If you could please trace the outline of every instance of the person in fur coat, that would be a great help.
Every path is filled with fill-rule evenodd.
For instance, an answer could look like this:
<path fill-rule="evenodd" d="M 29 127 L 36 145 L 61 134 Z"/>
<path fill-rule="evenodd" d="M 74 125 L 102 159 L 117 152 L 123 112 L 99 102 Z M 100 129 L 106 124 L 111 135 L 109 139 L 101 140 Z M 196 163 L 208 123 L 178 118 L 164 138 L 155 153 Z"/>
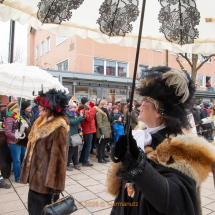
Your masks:
<path fill-rule="evenodd" d="M 209 172 L 213 172 L 215 159 L 215 151 L 206 140 L 197 136 L 183 134 L 181 128 L 188 128 L 187 111 L 192 105 L 192 101 L 195 91 L 194 83 L 186 72 L 174 70 L 168 67 L 154 67 L 145 71 L 136 89 L 137 93 L 142 96 L 139 120 L 145 123 L 147 129 L 130 131 L 128 139 L 130 148 L 130 155 L 127 151 L 127 135 L 122 135 L 119 139 L 112 151 L 112 159 L 114 162 L 109 168 L 107 182 L 107 191 L 115 196 L 111 215 L 178 215 L 202 215 L 199 190 L 202 182 L 207 178 Z"/>
<path fill-rule="evenodd" d="M 67 117 L 65 115 L 65 111 L 68 104 L 68 99 L 64 92 L 58 91 L 52 89 L 45 93 L 41 91 L 35 100 L 35 103 L 39 105 L 39 118 L 34 123 L 28 136 L 27 148 L 22 167 L 20 182 L 25 184 L 29 183 L 28 204 L 28 210 L 30 215 L 41 215 L 44 206 L 51 203 L 52 196 L 55 192 L 55 201 L 59 196 L 59 192 L 64 190 L 65 186 L 66 171 L 68 148 L 68 137 L 69 125 Z"/>

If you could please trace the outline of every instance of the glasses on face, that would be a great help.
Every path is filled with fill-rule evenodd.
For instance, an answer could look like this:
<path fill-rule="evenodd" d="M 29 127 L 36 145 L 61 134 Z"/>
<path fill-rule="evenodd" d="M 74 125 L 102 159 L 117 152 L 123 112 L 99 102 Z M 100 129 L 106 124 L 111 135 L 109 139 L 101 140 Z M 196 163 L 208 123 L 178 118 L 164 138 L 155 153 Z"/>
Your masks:
<path fill-rule="evenodd" d="M 153 103 L 147 98 L 145 97 L 139 102 L 141 106 L 149 106 Z"/>
<path fill-rule="evenodd" d="M 143 97 L 143 99 L 138 103 L 142 106 L 141 107 L 147 106 L 154 105 L 157 110 L 159 109 L 159 105 L 157 101 L 149 97 Z"/>

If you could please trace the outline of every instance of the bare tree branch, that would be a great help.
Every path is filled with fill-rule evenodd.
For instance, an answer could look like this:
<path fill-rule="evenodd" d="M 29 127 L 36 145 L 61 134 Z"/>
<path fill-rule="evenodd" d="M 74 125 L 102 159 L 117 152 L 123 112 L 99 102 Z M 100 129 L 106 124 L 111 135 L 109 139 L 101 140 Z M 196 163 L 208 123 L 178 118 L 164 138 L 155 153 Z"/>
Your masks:
<path fill-rule="evenodd" d="M 215 56 L 213 53 L 212 55 L 208 56 L 206 56 L 202 55 L 205 60 L 202 62 L 200 64 L 196 69 L 198 71 L 204 64 L 205 63 L 212 57 Z"/>
<path fill-rule="evenodd" d="M 179 55 L 177 55 L 176 60 L 177 61 L 179 65 L 182 70 L 185 70 L 184 66 L 182 65 L 179 59 Z"/>
<path fill-rule="evenodd" d="M 13 63 L 17 62 L 19 63 L 23 63 L 25 60 L 24 54 L 24 50 L 22 46 L 21 45 L 17 45 L 14 49 L 13 58 Z M 5 47 L 5 50 L 3 47 L 1 51 L 0 49 L 0 64 L 5 63 L 9 62 L 8 61 L 8 51 Z"/>
<path fill-rule="evenodd" d="M 184 56 L 182 53 L 179 53 L 179 55 L 185 59 L 189 64 L 192 69 L 193 65 L 190 60 L 187 56 L 187 54 L 186 52 Z"/>

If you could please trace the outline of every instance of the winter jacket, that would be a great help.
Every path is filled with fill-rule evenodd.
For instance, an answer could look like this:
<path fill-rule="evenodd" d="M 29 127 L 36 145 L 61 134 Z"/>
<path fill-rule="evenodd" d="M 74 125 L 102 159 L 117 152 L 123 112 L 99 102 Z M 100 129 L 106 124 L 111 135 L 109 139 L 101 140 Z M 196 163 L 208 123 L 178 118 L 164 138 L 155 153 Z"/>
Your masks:
<path fill-rule="evenodd" d="M 98 107 L 97 110 L 96 117 L 97 127 L 96 136 L 99 140 L 101 137 L 101 135 L 104 135 L 104 138 L 110 138 L 111 134 L 111 128 L 109 120 L 107 115 L 103 110 Z"/>
<path fill-rule="evenodd" d="M 15 119 L 14 119 L 11 117 L 9 117 L 7 116 L 4 123 L 5 125 L 5 133 L 7 141 L 7 143 L 14 144 L 15 144 L 15 126 L 14 128 L 15 123 Z"/>
<path fill-rule="evenodd" d="M 34 114 L 35 121 L 39 116 L 39 110 L 38 105 L 35 105 L 32 109 L 32 111 Z"/>
<path fill-rule="evenodd" d="M 40 193 L 47 194 L 51 194 L 54 190 L 58 190 L 63 191 L 65 187 L 66 172 L 66 168 L 68 151 L 68 136 L 69 126 L 66 118 L 60 117 L 45 119 L 39 117 L 35 122 L 28 136 L 28 141 L 27 148 L 24 160 L 23 160 L 21 176 L 20 177 L 20 182 L 25 184 L 29 182 L 29 188 L 34 191 Z"/>
<path fill-rule="evenodd" d="M 75 135 L 73 134 L 78 134 L 78 124 L 82 122 L 83 121 L 83 117 L 81 116 L 77 116 L 77 118 L 72 117 L 69 113 L 66 113 L 66 115 L 68 118 L 70 125 L 69 137 L 68 144 L 70 146 L 72 146 L 70 136 Z"/>
<path fill-rule="evenodd" d="M 20 114 L 25 120 L 27 123 L 29 127 L 30 130 L 35 120 L 34 112 L 32 111 L 29 113 L 21 109 Z"/>
<path fill-rule="evenodd" d="M 85 115 L 84 119 L 81 124 L 83 131 L 84 136 L 86 134 L 91 134 L 96 132 L 95 119 L 94 119 L 96 112 L 96 108 L 94 107 L 89 107 L 85 105 L 80 105 L 78 109 L 78 111 L 84 110 L 84 115 Z"/>
<path fill-rule="evenodd" d="M 114 121 L 113 126 L 114 140 L 115 144 L 117 142 L 120 136 L 124 134 L 124 127 L 123 123 L 122 123 L 118 121 Z"/>
<path fill-rule="evenodd" d="M 205 110 L 205 108 L 202 108 L 200 112 L 200 116 L 202 120 L 203 119 L 209 117 L 209 113 L 208 115 L 209 109 Z M 211 127 L 211 123 L 205 123 L 207 124 L 203 124 L 202 126 L 204 130 L 210 129 Z"/>
<path fill-rule="evenodd" d="M 198 124 L 199 123 L 201 119 L 200 115 L 200 111 L 194 108 L 193 107 L 192 113 L 194 118 L 195 124 Z"/>

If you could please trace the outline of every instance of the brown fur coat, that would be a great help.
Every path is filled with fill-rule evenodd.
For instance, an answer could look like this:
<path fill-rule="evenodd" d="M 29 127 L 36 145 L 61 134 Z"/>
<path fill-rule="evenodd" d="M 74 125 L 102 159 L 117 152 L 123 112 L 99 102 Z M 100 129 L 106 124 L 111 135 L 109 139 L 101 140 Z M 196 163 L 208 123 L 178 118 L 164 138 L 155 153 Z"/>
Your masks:
<path fill-rule="evenodd" d="M 27 149 L 24 160 L 22 166 L 22 170 L 20 179 L 21 183 L 29 183 L 29 188 L 37 192 L 46 194 L 50 193 L 54 190 L 64 190 L 65 185 L 66 169 L 68 147 L 67 143 L 68 137 L 69 126 L 67 122 L 63 117 L 54 118 L 50 118 L 47 120 L 43 120 L 40 116 L 35 122 L 28 137 Z"/>

